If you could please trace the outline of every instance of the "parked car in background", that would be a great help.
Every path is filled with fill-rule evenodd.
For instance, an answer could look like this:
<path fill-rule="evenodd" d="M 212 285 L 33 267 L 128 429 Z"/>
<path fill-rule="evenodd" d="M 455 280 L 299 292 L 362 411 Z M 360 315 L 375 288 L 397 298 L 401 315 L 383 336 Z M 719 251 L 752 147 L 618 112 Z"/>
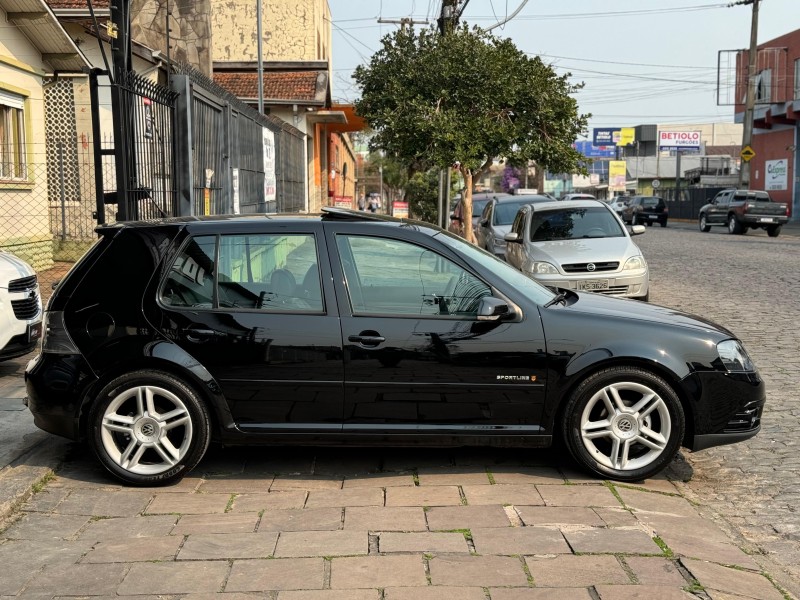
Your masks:
<path fill-rule="evenodd" d="M 489 201 L 494 198 L 500 198 L 509 196 L 511 194 L 491 192 L 475 192 L 472 196 L 472 214 L 473 232 L 477 230 L 480 217 L 484 209 Z M 457 202 L 450 216 L 450 223 L 448 227 L 449 231 L 463 237 L 465 233 L 464 219 L 463 196 Z"/>
<path fill-rule="evenodd" d="M 664 200 L 660 197 L 648 196 L 633 196 L 628 199 L 627 204 L 623 210 L 621 216 L 624 222 L 634 225 L 639 224 L 645 224 L 649 226 L 656 222 L 663 227 L 667 226 L 669 214 L 669 210 Z"/>
<path fill-rule="evenodd" d="M 102 465 L 117 478 L 131 485 L 165 485 L 183 478 L 201 460 L 211 440 L 228 445 L 287 444 L 497 445 L 548 446 L 558 436 L 583 468 L 601 477 L 638 483 L 667 467 L 681 445 L 695 450 L 745 440 L 759 433 L 765 386 L 739 340 L 726 329 L 680 311 L 591 294 L 553 292 L 488 253 L 433 225 L 331 207 L 321 215 L 259 215 L 166 219 L 155 222 L 121 223 L 97 228 L 101 239 L 58 285 L 47 307 L 41 352 L 25 371 L 29 407 L 37 427 L 74 440 L 87 440 Z M 621 223 L 608 209 L 583 202 L 559 202 L 574 225 L 586 226 L 580 214 L 591 214 L 598 227 Z"/>
<path fill-rule="evenodd" d="M 621 196 L 617 196 L 609 202 L 609 206 L 619 215 L 621 215 L 628 204 L 629 197 Z"/>
<path fill-rule="evenodd" d="M 478 246 L 482 247 L 504 260 L 506 245 L 505 236 L 510 230 L 511 225 L 520 207 L 531 203 L 553 201 L 550 197 L 542 195 L 513 195 L 494 198 L 487 203 L 480 218 L 475 232 Z"/>
<path fill-rule="evenodd" d="M 33 268 L 25 262 L 10 253 L 0 250 L 0 360 L 5 360 L 24 355 L 34 350 L 41 337 L 42 327 L 42 306 L 37 276 Z"/>
<path fill-rule="evenodd" d="M 649 297 L 649 272 L 647 263 L 641 251 L 631 238 L 629 233 L 607 204 L 596 200 L 579 200 L 575 201 L 562 201 L 523 206 L 518 213 L 506 238 L 506 261 L 548 287 L 592 292 L 647 301 Z M 644 234 L 645 226 L 637 225 L 630 228 L 633 235 Z"/>
<path fill-rule="evenodd" d="M 577 200 L 596 199 L 594 195 L 583 193 L 569 193 L 562 196 L 560 200 Z"/>
<path fill-rule="evenodd" d="M 729 189 L 721 191 L 707 204 L 701 207 L 698 220 L 700 230 L 707 233 L 713 225 L 726 225 L 730 234 L 745 234 L 749 228 L 764 228 L 770 237 L 776 237 L 780 234 L 783 224 L 787 223 L 789 214 L 787 204 L 774 202 L 766 191 Z"/>

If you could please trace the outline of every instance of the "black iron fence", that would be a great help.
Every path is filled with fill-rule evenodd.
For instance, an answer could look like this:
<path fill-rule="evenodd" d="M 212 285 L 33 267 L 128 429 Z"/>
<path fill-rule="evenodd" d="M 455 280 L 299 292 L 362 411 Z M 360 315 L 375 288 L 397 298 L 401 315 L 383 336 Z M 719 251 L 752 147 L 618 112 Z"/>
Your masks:
<path fill-rule="evenodd" d="M 668 206 L 669 210 L 669 215 L 671 219 L 679 219 L 696 220 L 699 216 L 699 211 L 702 206 L 706 204 L 720 191 L 728 188 L 722 187 L 704 187 L 702 188 L 681 188 L 680 191 L 673 189 L 662 189 L 658 190 L 658 195 L 664 199 Z"/>

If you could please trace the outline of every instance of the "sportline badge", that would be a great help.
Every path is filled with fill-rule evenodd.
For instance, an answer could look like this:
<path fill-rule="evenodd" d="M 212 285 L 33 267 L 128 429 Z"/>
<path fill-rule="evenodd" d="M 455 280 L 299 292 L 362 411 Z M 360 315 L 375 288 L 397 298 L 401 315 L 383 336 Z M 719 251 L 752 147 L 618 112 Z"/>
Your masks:
<path fill-rule="evenodd" d="M 534 382 L 537 380 L 537 376 L 533 375 L 532 376 L 518 375 L 497 375 L 496 378 L 497 380 L 512 381 L 517 381 Z"/>

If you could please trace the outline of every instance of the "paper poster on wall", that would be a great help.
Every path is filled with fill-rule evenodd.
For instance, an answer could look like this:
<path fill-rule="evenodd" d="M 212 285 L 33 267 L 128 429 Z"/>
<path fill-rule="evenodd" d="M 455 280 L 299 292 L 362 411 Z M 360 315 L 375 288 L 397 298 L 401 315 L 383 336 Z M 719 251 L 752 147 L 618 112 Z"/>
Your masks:
<path fill-rule="evenodd" d="M 240 206 L 239 183 L 239 169 L 233 167 L 231 177 L 232 182 L 233 202 L 233 214 L 240 214 Z"/>
<path fill-rule="evenodd" d="M 788 182 L 788 159 L 775 160 L 765 161 L 765 172 L 766 170 L 765 187 L 766 190 L 787 190 Z"/>
<path fill-rule="evenodd" d="M 264 167 L 264 198 L 266 202 L 276 201 L 276 184 L 275 161 L 275 140 L 274 133 L 266 128 L 263 128 L 263 145 Z"/>
<path fill-rule="evenodd" d="M 609 191 L 615 191 L 624 192 L 626 188 L 626 180 L 627 176 L 626 165 L 626 161 L 609 161 L 609 172 L 608 187 Z"/>

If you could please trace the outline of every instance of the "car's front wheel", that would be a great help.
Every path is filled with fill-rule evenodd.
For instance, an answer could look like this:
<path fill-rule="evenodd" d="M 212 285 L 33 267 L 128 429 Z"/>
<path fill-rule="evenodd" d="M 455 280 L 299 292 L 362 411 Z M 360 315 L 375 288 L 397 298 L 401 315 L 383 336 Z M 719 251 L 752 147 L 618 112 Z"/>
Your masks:
<path fill-rule="evenodd" d="M 701 214 L 699 218 L 699 225 L 700 231 L 706 233 L 710 231 L 711 227 L 707 222 L 706 216 L 705 214 Z"/>
<path fill-rule="evenodd" d="M 603 477 L 620 481 L 640 481 L 654 476 L 667 466 L 678 451 L 684 434 L 685 420 L 683 409 L 676 394 L 669 384 L 660 377 L 644 369 L 633 367 L 613 367 L 595 373 L 582 382 L 571 396 L 565 408 L 563 427 L 564 438 L 573 457 L 584 467 Z"/>
<path fill-rule="evenodd" d="M 180 479 L 198 464 L 208 447 L 210 436 L 210 418 L 206 407 L 193 389 L 171 374 L 157 371 L 136 371 L 116 378 L 104 387 L 91 410 L 89 438 L 91 446 L 101 462 L 113 475 L 129 484 L 140 486 L 167 485 Z"/>

